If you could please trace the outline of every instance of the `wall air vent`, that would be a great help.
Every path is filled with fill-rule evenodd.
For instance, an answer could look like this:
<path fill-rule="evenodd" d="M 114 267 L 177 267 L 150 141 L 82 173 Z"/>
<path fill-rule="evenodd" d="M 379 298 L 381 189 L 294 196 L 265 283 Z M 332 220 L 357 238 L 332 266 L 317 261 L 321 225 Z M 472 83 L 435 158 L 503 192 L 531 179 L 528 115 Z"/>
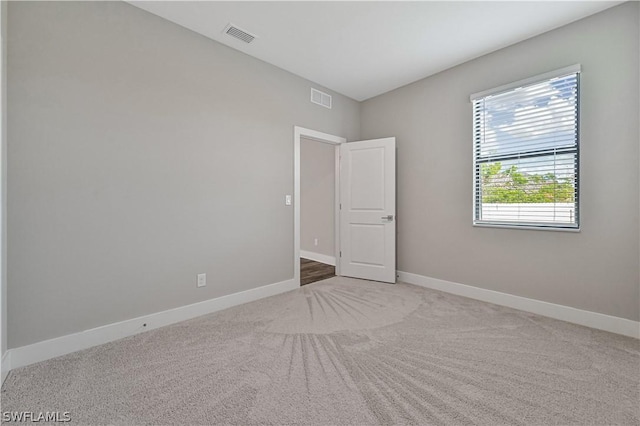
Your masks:
<path fill-rule="evenodd" d="M 250 43 L 257 37 L 245 31 L 230 23 L 225 28 L 223 32 L 228 35 L 238 39 L 246 43 Z"/>
<path fill-rule="evenodd" d="M 328 94 L 313 88 L 311 88 L 311 102 L 320 105 L 329 109 L 333 108 L 332 107 L 332 96 Z"/>

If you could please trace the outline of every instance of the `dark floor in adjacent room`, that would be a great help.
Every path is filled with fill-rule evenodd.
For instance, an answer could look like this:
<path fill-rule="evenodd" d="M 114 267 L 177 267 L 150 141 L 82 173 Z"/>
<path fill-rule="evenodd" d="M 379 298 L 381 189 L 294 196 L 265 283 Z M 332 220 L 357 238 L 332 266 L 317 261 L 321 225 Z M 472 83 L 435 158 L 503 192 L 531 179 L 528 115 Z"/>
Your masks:
<path fill-rule="evenodd" d="M 301 286 L 333 277 L 335 276 L 335 268 L 334 266 L 314 261 L 309 259 L 302 258 L 300 259 L 301 267 L 300 282 Z"/>

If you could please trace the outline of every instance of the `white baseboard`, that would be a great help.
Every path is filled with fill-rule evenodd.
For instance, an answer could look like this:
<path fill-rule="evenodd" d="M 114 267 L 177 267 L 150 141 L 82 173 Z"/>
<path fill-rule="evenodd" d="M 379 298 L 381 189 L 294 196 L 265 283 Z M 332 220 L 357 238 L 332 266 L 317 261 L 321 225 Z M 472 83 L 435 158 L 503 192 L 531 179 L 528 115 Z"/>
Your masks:
<path fill-rule="evenodd" d="M 242 304 L 282 293 L 299 288 L 292 279 L 200 302 L 132 319 L 123 321 L 52 339 L 9 350 L 10 369 L 14 369 L 102 344 L 147 331 L 204 315 Z M 5 371 L 3 367 L 2 373 L 4 378 Z"/>
<path fill-rule="evenodd" d="M 398 271 L 398 279 L 403 282 L 458 295 L 520 310 L 601 330 L 636 338 L 640 338 L 640 322 L 589 311 L 582 310 L 570 307 L 480 288 L 419 275 L 405 272 Z"/>
<path fill-rule="evenodd" d="M 300 250 L 300 257 L 322 263 L 327 264 L 334 266 L 336 265 L 336 259 L 335 257 L 322 254 L 303 250 Z"/>
<path fill-rule="evenodd" d="M 0 367 L 1 373 L 1 377 L 0 386 L 3 384 L 7 377 L 11 369 L 11 354 L 9 350 L 7 350 L 2 356 Z"/>

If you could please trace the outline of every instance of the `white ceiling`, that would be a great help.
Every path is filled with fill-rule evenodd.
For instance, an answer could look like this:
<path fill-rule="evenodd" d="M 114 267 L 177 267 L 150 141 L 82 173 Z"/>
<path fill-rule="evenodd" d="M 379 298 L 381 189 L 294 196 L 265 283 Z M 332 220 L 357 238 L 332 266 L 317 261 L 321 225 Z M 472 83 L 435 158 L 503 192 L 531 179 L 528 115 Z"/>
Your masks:
<path fill-rule="evenodd" d="M 438 1 L 410 2 L 392 1 L 322 2 L 302 1 L 282 2 L 154 1 L 129 1 L 134 5 L 240 51 L 310 80 L 359 101 L 381 94 L 451 67 L 622 3 L 618 1 Z M 229 22 L 259 37 L 250 44 L 246 44 L 222 32 Z"/>

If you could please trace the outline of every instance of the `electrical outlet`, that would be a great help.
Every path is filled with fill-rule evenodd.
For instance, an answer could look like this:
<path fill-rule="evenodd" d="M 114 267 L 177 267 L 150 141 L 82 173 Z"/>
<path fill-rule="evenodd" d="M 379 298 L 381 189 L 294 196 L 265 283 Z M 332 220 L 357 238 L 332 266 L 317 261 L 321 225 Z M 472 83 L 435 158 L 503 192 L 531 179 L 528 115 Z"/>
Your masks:
<path fill-rule="evenodd" d="M 285 205 L 290 206 L 292 205 L 292 196 L 290 195 L 285 195 Z"/>
<path fill-rule="evenodd" d="M 197 275 L 197 287 L 202 287 L 206 286 L 206 273 L 202 273 Z"/>
<path fill-rule="evenodd" d="M 318 246 L 318 240 L 316 237 L 314 240 L 314 245 L 317 246 Z"/>

